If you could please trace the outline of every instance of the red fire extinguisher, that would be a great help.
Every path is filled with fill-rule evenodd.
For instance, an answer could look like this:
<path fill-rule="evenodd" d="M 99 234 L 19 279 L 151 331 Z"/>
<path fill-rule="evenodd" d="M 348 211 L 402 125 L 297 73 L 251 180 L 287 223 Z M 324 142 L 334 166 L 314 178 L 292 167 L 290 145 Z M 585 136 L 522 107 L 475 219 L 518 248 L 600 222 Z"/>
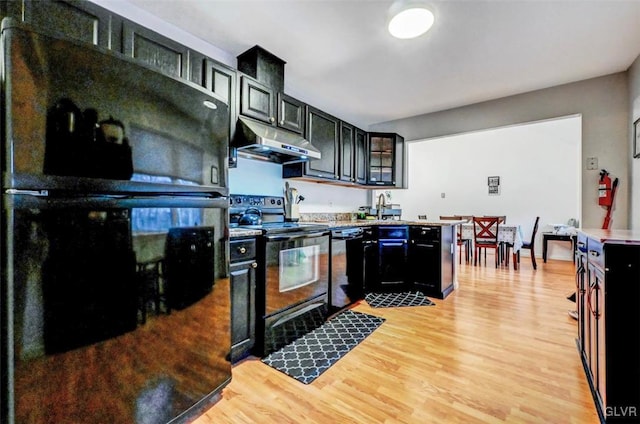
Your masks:
<path fill-rule="evenodd" d="M 617 190 L 618 182 L 618 178 L 612 181 L 607 171 L 603 169 L 600 173 L 600 178 L 598 188 L 599 205 L 605 206 L 607 211 L 603 223 L 602 229 L 609 229 L 610 224 L 614 198 Z"/>
<path fill-rule="evenodd" d="M 603 169 L 600 173 L 600 178 L 598 187 L 598 191 L 599 205 L 604 206 L 611 206 L 613 198 L 612 193 L 612 181 L 607 171 Z"/>

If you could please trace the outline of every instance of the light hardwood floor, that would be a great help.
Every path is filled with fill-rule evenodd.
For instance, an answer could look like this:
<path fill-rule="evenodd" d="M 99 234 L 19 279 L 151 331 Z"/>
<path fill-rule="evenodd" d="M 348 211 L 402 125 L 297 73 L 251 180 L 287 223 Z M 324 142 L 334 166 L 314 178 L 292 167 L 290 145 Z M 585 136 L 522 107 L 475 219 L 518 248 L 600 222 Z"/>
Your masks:
<path fill-rule="evenodd" d="M 311 384 L 305 385 L 250 357 L 234 367 L 232 383 L 223 391 L 222 400 L 196 420 L 196 424 L 227 423 L 364 423 L 572 423 L 587 424 L 599 422 L 575 343 L 577 323 L 566 314 L 574 306 L 565 297 L 574 290 L 574 267 L 572 262 L 549 260 L 546 264 L 539 260 L 538 271 L 533 271 L 528 257 L 522 257 L 520 270 L 461 264 L 458 269 L 459 288 L 444 300 L 434 299 L 437 306 L 375 309 L 362 302 L 352 309 L 387 318 L 382 326 Z"/>

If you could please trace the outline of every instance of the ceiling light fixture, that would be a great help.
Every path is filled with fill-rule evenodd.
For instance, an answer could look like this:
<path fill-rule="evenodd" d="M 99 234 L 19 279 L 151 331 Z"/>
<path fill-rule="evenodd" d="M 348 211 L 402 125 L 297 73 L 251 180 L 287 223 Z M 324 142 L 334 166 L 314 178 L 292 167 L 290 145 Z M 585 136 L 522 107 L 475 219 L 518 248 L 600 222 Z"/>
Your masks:
<path fill-rule="evenodd" d="M 408 39 L 415 38 L 427 32 L 433 24 L 435 19 L 433 14 L 425 5 L 423 1 L 407 0 L 397 0 L 390 6 L 389 13 L 388 30 L 392 36 L 402 39 Z"/>

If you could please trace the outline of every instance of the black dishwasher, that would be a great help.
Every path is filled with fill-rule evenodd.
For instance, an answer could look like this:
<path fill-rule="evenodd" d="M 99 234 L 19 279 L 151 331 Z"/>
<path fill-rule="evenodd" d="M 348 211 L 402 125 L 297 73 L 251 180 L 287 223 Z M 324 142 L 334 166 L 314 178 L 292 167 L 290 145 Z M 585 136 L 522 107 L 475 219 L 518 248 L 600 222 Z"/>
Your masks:
<path fill-rule="evenodd" d="M 335 312 L 348 306 L 359 300 L 364 299 L 363 260 L 363 251 L 362 247 L 363 235 L 363 228 L 340 228 L 332 230 L 331 237 L 331 268 L 330 291 L 331 295 L 330 300 L 330 312 Z"/>

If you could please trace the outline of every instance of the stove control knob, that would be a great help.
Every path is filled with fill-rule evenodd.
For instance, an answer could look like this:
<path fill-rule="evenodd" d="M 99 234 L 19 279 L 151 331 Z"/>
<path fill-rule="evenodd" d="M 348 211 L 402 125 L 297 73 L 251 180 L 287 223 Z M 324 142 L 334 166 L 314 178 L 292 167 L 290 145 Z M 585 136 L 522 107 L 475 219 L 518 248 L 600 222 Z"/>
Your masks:
<path fill-rule="evenodd" d="M 270 202 L 272 205 L 276 202 L 275 201 L 274 199 L 271 199 Z"/>
<path fill-rule="evenodd" d="M 277 201 L 277 205 L 281 205 L 281 201 L 279 198 Z"/>

